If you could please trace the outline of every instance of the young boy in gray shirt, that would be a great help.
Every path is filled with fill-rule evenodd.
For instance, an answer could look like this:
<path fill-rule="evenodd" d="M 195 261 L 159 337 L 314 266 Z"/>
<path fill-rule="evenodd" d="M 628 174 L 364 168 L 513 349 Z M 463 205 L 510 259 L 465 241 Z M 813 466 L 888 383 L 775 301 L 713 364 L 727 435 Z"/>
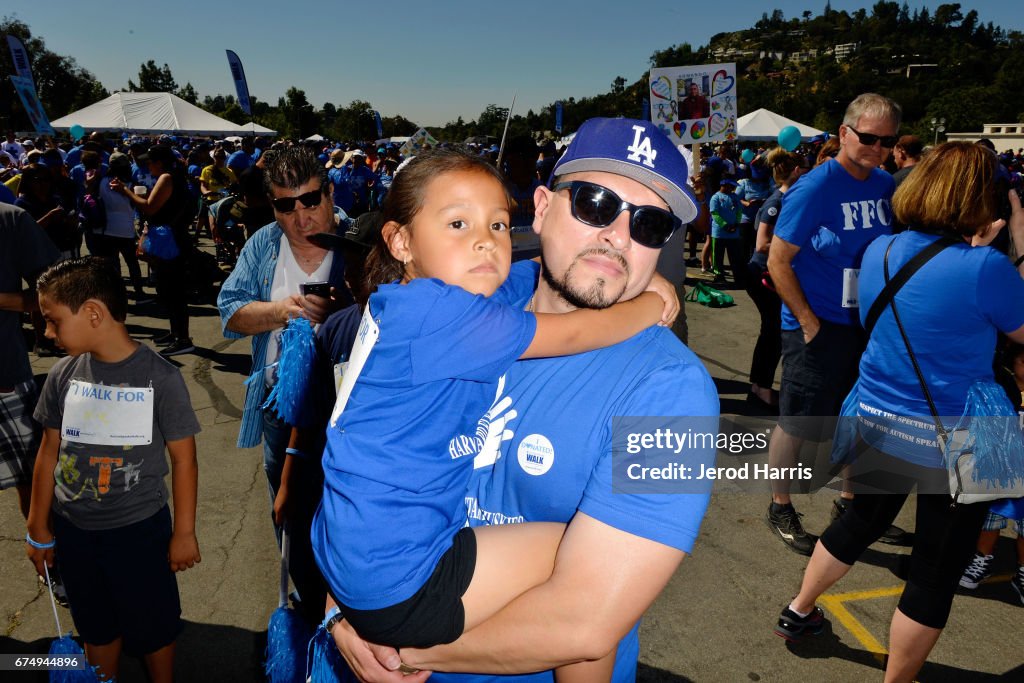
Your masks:
<path fill-rule="evenodd" d="M 38 278 L 39 307 L 46 321 L 46 335 L 70 354 L 55 364 L 46 380 L 34 416 L 45 428 L 35 465 L 27 539 L 28 554 L 40 575 L 56 561 L 64 581 L 74 623 L 84 642 L 87 658 L 103 679 L 117 677 L 121 649 L 143 656 L 153 682 L 172 681 L 175 640 L 182 629 L 180 602 L 174 573 L 191 567 L 201 559 L 195 532 L 197 469 L 195 438 L 199 427 L 180 371 L 156 353 L 130 337 L 125 326 L 127 297 L 120 275 L 103 258 L 89 257 L 61 261 Z M 168 471 L 164 449 L 170 454 L 174 511 L 173 528 L 164 478 Z"/>

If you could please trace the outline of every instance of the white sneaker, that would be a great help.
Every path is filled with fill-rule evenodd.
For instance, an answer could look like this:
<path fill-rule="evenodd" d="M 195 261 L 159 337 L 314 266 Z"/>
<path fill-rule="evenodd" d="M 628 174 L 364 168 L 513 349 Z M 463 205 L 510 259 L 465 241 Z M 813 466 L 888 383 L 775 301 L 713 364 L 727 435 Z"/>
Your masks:
<path fill-rule="evenodd" d="M 965 570 L 959 581 L 959 586 L 969 589 L 976 589 L 981 582 L 991 574 L 991 564 L 993 560 L 993 555 L 982 555 L 976 552 L 970 564 Z"/>

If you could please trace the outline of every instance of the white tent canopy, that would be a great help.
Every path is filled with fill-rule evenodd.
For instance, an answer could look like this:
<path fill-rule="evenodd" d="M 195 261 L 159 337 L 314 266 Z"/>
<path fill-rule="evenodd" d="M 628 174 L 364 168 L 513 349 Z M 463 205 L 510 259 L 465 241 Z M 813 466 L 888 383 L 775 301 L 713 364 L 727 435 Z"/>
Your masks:
<path fill-rule="evenodd" d="M 65 130 L 78 124 L 88 131 L 137 133 L 146 134 L 173 133 L 187 135 L 247 135 L 272 136 L 277 132 L 259 125 L 238 125 L 203 110 L 170 93 L 118 92 L 103 100 L 51 122 L 54 129 Z"/>
<path fill-rule="evenodd" d="M 738 138 L 742 140 L 776 140 L 780 131 L 788 126 L 794 126 L 799 130 L 802 139 L 807 139 L 823 133 L 821 131 L 762 108 L 756 110 L 737 119 Z"/>

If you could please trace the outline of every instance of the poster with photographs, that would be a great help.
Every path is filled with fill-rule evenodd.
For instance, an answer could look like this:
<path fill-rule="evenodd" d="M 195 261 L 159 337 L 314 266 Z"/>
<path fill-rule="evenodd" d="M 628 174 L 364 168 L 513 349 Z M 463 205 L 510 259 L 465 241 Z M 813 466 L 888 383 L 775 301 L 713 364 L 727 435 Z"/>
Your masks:
<path fill-rule="evenodd" d="M 677 144 L 730 141 L 735 139 L 738 102 L 735 63 L 657 68 L 650 71 L 650 96 L 651 120 Z"/>

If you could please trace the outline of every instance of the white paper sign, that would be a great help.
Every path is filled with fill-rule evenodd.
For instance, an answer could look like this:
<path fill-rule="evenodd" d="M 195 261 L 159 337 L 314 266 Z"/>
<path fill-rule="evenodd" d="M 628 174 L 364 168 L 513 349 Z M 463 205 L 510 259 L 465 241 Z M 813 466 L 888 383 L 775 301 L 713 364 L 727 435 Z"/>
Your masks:
<path fill-rule="evenodd" d="M 650 71 L 650 120 L 656 125 L 677 145 L 710 142 L 721 142 L 735 140 L 737 133 L 737 112 L 738 106 L 736 68 L 735 62 L 715 64 L 656 68 Z"/>
<path fill-rule="evenodd" d="M 335 426 L 338 418 L 344 409 L 351 395 L 354 386 L 374 346 L 379 339 L 380 331 L 377 322 L 372 319 L 368 304 L 360 323 L 353 348 L 346 365 L 330 421 L 331 428 Z"/>
<path fill-rule="evenodd" d="M 859 295 L 858 291 L 859 273 L 859 269 L 845 268 L 843 274 L 842 308 L 859 308 Z"/>
<path fill-rule="evenodd" d="M 65 400 L 61 433 L 61 437 L 69 441 L 91 444 L 123 446 L 147 445 L 152 443 L 154 395 L 152 388 L 118 387 L 91 383 L 72 379 Z"/>

